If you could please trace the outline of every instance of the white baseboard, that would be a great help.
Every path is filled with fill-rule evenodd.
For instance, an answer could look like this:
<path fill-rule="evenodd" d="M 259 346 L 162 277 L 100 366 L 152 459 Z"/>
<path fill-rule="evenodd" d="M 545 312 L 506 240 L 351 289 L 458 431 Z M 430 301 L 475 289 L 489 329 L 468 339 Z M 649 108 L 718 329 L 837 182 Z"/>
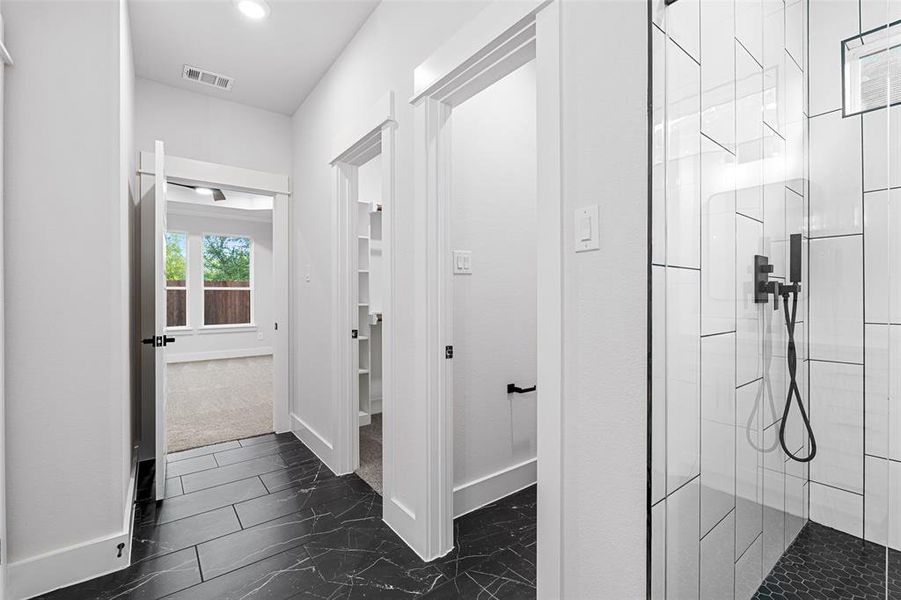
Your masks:
<path fill-rule="evenodd" d="M 7 568 L 7 600 L 24 600 L 129 567 L 134 511 L 134 500 L 136 489 L 137 454 L 134 450 L 121 532 L 64 548 L 45 554 L 9 564 Z M 121 557 L 118 546 L 122 544 Z"/>
<path fill-rule="evenodd" d="M 292 428 L 291 429 L 295 436 L 309 448 L 333 473 L 337 473 L 334 467 L 333 458 L 334 453 L 332 444 L 295 414 L 291 413 Z"/>
<path fill-rule="evenodd" d="M 534 458 L 453 488 L 454 518 L 459 517 L 536 483 L 537 479 L 537 459 Z"/>
<path fill-rule="evenodd" d="M 245 348 L 187 353 L 167 353 L 166 358 L 166 364 L 237 358 L 272 355 L 274 350 L 270 347 L 260 347 L 256 348 Z"/>

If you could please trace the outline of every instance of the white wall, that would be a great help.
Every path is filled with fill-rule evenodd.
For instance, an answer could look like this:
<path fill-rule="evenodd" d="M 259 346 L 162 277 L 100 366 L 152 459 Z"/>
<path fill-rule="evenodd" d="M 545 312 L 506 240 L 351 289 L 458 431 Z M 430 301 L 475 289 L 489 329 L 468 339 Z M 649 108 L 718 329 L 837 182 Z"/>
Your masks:
<path fill-rule="evenodd" d="M 130 144 L 131 69 L 121 4 L 110 2 L 12 2 L 3 2 L 7 44 L 17 59 L 15 68 L 7 71 L 6 98 L 5 211 L 6 361 L 9 593 L 14 600 L 127 564 L 128 554 L 116 560 L 116 544 L 128 535 L 128 479 L 131 456 L 130 408 L 132 391 L 130 278 L 129 197 L 133 159 Z"/>
<path fill-rule="evenodd" d="M 536 393 L 507 395 L 507 382 L 528 388 L 536 383 L 537 290 L 536 105 L 535 66 L 532 61 L 454 109 L 452 125 L 451 240 L 452 249 L 472 251 L 472 275 L 454 275 L 453 338 L 454 349 L 453 380 L 455 514 L 461 514 L 535 482 L 535 463 L 513 468 L 536 458 Z"/>
<path fill-rule="evenodd" d="M 238 211 L 252 213 L 253 220 L 221 216 L 222 209 L 191 206 L 188 215 L 174 203 L 170 202 L 167 219 L 168 231 L 188 233 L 188 325 L 192 331 L 175 333 L 176 343 L 167 349 L 167 362 L 271 354 L 273 342 L 273 322 L 272 307 L 273 293 L 272 232 L 271 211 Z M 206 329 L 202 327 L 203 285 L 202 235 L 211 233 L 251 237 L 253 244 L 253 304 L 254 328 L 240 331 L 224 331 L 220 329 Z"/>
<path fill-rule="evenodd" d="M 594 598 L 601 589 L 608 598 L 645 597 L 646 566 L 647 370 L 647 214 L 648 210 L 647 87 L 647 4 L 628 0 L 600 1 L 563 3 L 561 16 L 562 136 L 564 281 L 562 505 L 559 513 L 541 509 L 547 497 L 559 491 L 542 488 L 539 468 L 539 523 L 558 519 L 562 527 L 562 596 L 568 598 Z M 573 210 L 598 203 L 600 218 L 600 252 L 573 253 Z M 539 581 L 543 564 L 539 557 Z"/>
<path fill-rule="evenodd" d="M 291 118 L 284 115 L 175 88 L 139 77 L 136 82 L 136 109 L 135 132 L 137 150 L 152 152 L 155 139 L 165 141 L 167 155 L 189 158 L 227 165 L 285 174 L 291 172 L 292 140 Z"/>
<path fill-rule="evenodd" d="M 396 250 L 398 296 L 398 388 L 394 406 L 399 425 L 414 424 L 413 428 L 399 429 L 395 441 L 394 470 L 405 475 L 394 490 L 385 492 L 415 513 L 421 514 L 425 506 L 425 475 L 424 430 L 416 424 L 425 423 L 421 390 L 426 376 L 413 342 L 423 326 L 425 300 L 420 294 L 403 292 L 413 289 L 414 269 L 423 266 L 424 257 L 414 251 L 418 207 L 413 195 L 413 109 L 404 99 L 412 97 L 412 71 L 428 54 L 483 6 L 477 2 L 403 3 L 386 2 L 379 5 L 351 43 L 294 115 L 294 186 L 295 208 L 292 224 L 292 263 L 295 270 L 292 314 L 294 347 L 292 352 L 295 394 L 291 401 L 292 425 L 297 430 L 300 421 L 323 440 L 322 459 L 334 465 L 326 445 L 336 441 L 332 383 L 332 321 L 335 317 L 333 308 L 331 262 L 334 242 L 331 236 L 332 192 L 334 177 L 329 163 L 335 144 L 349 125 L 370 109 L 388 90 L 395 90 L 397 101 L 397 190 L 398 244 Z M 424 549 L 424 531 L 399 530 L 414 547 Z"/>

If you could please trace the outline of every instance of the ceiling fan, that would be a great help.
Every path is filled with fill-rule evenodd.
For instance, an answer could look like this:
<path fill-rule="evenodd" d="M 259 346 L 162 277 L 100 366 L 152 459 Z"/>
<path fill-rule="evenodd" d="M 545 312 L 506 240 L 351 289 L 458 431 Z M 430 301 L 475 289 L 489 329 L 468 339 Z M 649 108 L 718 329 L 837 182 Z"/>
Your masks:
<path fill-rule="evenodd" d="M 183 188 L 192 189 L 199 194 L 203 195 L 212 196 L 214 201 L 221 201 L 227 199 L 225 195 L 221 189 L 203 186 L 195 186 L 171 182 L 170 185 L 178 186 Z"/>

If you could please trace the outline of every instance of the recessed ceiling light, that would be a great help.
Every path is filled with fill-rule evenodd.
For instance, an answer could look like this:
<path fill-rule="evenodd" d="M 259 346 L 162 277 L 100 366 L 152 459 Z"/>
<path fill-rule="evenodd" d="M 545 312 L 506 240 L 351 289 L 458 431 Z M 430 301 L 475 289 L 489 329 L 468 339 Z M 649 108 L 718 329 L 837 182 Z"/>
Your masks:
<path fill-rule="evenodd" d="M 270 8 L 268 4 L 265 0 L 235 0 L 235 4 L 239 11 L 246 17 L 253 20 L 260 20 L 268 16 L 270 12 Z"/>
<path fill-rule="evenodd" d="M 212 196 L 213 194 L 213 190 L 208 188 L 202 187 L 195 187 L 195 192 L 201 195 L 208 196 Z"/>

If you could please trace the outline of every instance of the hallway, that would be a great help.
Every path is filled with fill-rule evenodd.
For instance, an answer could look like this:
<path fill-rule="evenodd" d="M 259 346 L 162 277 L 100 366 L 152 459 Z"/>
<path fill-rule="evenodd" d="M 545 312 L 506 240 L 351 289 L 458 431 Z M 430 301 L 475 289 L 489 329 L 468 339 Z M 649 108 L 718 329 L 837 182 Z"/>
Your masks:
<path fill-rule="evenodd" d="M 124 570 L 42 596 L 48 600 L 136 598 L 143 600 L 171 599 L 210 600 L 324 598 L 535 598 L 536 490 L 534 486 L 455 520 L 455 551 L 430 563 L 422 562 L 382 520 L 382 499 L 355 474 L 335 477 L 293 434 L 267 435 L 170 454 L 166 499 L 162 503 L 146 502 L 137 504 L 131 566 Z"/>

